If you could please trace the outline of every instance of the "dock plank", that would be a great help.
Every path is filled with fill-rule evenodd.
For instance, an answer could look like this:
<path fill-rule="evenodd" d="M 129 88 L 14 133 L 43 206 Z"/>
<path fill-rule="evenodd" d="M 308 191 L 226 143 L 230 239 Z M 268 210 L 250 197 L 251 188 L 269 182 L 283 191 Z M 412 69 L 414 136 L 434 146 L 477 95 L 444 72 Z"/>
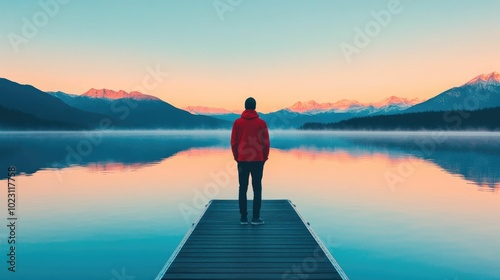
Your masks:
<path fill-rule="evenodd" d="M 267 224 L 257 226 L 239 224 L 239 213 L 238 200 L 212 200 L 208 205 L 198 221 L 193 226 L 164 267 L 156 279 L 240 279 L 244 280 L 261 279 L 349 279 L 316 235 L 312 229 L 303 219 L 289 200 L 263 200 L 262 205 L 261 215 Z M 249 213 L 251 213 L 251 201 L 249 201 Z"/>

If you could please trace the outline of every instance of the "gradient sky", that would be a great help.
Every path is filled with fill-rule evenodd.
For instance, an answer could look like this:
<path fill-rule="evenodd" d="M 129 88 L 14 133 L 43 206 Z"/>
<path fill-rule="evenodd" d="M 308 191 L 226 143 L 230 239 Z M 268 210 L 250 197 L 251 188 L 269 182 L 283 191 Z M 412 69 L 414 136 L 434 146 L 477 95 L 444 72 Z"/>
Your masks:
<path fill-rule="evenodd" d="M 59 5 L 59 10 L 24 43 L 20 44 L 17 53 L 11 43 L 12 34 L 23 36 L 24 17 L 31 22 L 43 20 L 43 10 L 38 0 L 2 1 L 0 5 L 0 76 L 22 83 L 32 84 L 42 90 L 81 94 L 91 88 L 105 88 L 130 91 L 139 86 L 148 74 L 147 67 L 158 68 L 170 74 L 148 92 L 178 107 L 193 105 L 239 109 L 247 96 L 256 97 L 259 111 L 271 111 L 289 106 L 297 101 L 314 99 L 319 102 L 330 102 L 345 98 L 366 102 L 377 101 L 391 95 L 413 98 L 429 98 L 451 87 L 461 85 L 479 74 L 500 71 L 500 1 L 486 0 L 400 1 L 402 12 L 393 15 L 388 25 L 381 28 L 379 33 L 348 62 L 339 46 L 344 43 L 353 45 L 357 27 L 362 29 L 374 19 L 371 12 L 387 9 L 389 1 L 321 0 L 243 0 L 220 18 L 214 6 L 214 2 L 229 3 L 229 0 L 152 0 L 148 1 L 110 0 L 64 0 L 69 3 Z M 46 3 L 57 0 L 40 0 Z"/>

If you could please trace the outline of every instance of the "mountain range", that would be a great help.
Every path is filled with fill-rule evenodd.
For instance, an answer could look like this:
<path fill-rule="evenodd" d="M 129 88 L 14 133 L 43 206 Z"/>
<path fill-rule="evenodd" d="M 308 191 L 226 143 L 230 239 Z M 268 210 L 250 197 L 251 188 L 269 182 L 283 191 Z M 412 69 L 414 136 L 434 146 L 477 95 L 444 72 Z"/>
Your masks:
<path fill-rule="evenodd" d="M 150 129 L 173 128 L 179 129 L 184 128 L 215 128 L 228 127 L 230 124 L 226 121 L 203 115 L 194 115 L 188 112 L 175 107 L 168 103 L 153 96 L 137 92 L 114 91 L 107 89 L 91 89 L 81 95 L 76 95 L 59 92 L 49 92 L 49 94 L 61 100 L 66 104 L 84 111 L 109 116 L 114 119 L 114 123 L 118 128 L 135 129 Z"/>
<path fill-rule="evenodd" d="M 452 88 L 426 101 L 411 107 L 404 111 L 408 113 L 432 111 L 446 111 L 475 110 L 500 106 L 500 74 L 494 71 L 493 73 L 480 75 L 461 86 Z"/>
<path fill-rule="evenodd" d="M 229 127 L 231 123 L 208 116 L 194 115 L 175 107 L 155 97 L 137 92 L 116 91 L 105 89 L 91 89 L 81 95 L 77 95 L 60 92 L 44 92 L 29 85 L 24 85 L 2 78 L 0 82 L 0 97 L 1 115 L 6 117 L 0 118 L 0 128 L 7 129 L 130 129 L 167 129 L 214 128 Z M 18 124 L 21 117 L 25 120 L 22 124 Z"/>
<path fill-rule="evenodd" d="M 397 114 L 387 114 L 366 116 L 349 119 L 336 122 L 312 122 L 306 123 L 300 127 L 306 129 L 333 129 L 362 130 L 366 129 L 371 130 L 391 130 L 400 129 L 415 130 L 424 129 L 465 130 L 477 129 L 500 130 L 500 74 L 494 71 L 493 73 L 481 75 L 474 78 L 461 86 L 452 88 L 424 102 L 417 104 L 406 109 Z"/>
<path fill-rule="evenodd" d="M 32 86 L 28 85 L 21 85 L 6 79 L 0 78 L 0 105 L 6 113 L 8 109 L 10 115 L 14 114 L 19 117 L 22 116 L 28 121 L 33 123 L 32 128 L 35 128 L 48 126 L 53 127 L 59 124 L 61 127 L 78 129 L 85 128 L 90 128 L 95 126 L 106 116 L 88 112 L 72 107 L 58 98 L 39 90 Z M 17 121 L 14 116 L 13 118 L 4 118 L 0 119 L 0 127 L 13 127 Z M 24 123 L 23 128 L 31 128 L 29 124 Z"/>
<path fill-rule="evenodd" d="M 215 115 L 234 114 L 241 114 L 243 110 L 229 110 L 222 108 L 218 108 L 202 106 L 188 106 L 184 108 L 183 109 L 193 114 L 200 115 Z"/>
<path fill-rule="evenodd" d="M 271 128 L 294 128 L 299 127 L 308 122 L 336 122 L 356 117 L 372 115 L 398 113 L 422 101 L 418 98 L 410 99 L 392 96 L 378 102 L 370 103 L 363 103 L 353 100 L 343 99 L 333 103 L 319 103 L 313 100 L 302 102 L 299 101 L 288 107 L 271 113 L 259 113 L 260 117 L 266 121 Z M 238 118 L 241 112 L 237 110 L 232 111 L 221 108 L 214 108 L 198 106 L 189 106 L 184 109 L 194 114 L 201 115 L 207 115 L 232 122 Z"/>
<path fill-rule="evenodd" d="M 425 101 L 417 98 L 411 99 L 393 96 L 377 102 L 369 103 L 363 103 L 353 100 L 344 99 L 329 103 L 319 103 L 313 100 L 302 102 L 298 102 L 281 110 L 267 114 L 259 113 L 261 117 L 269 123 L 272 128 L 296 128 L 308 123 L 318 123 L 329 124 L 349 120 L 349 119 L 383 115 L 396 115 L 406 113 L 413 113 L 433 111 L 450 111 L 464 110 L 471 111 L 500 106 L 500 74 L 494 71 L 493 73 L 480 75 L 461 86 L 452 88 Z M 239 115 L 233 112 L 225 113 L 220 110 L 210 110 L 211 108 L 203 107 L 203 111 L 197 111 L 191 107 L 191 112 L 195 114 L 205 114 L 229 121 L 234 121 Z"/>
<path fill-rule="evenodd" d="M 131 129 L 230 128 L 232 121 L 238 118 L 241 111 L 199 106 L 191 106 L 180 109 L 156 97 L 135 91 L 131 92 L 92 88 L 81 95 L 70 94 L 62 92 L 44 92 L 30 85 L 23 85 L 0 77 L 0 129 L 107 129 L 111 128 L 122 129 Z M 396 118 L 403 113 L 419 113 L 437 111 L 471 111 L 500 106 L 500 73 L 494 72 L 477 76 L 461 86 L 454 87 L 425 101 L 415 98 L 411 99 L 392 96 L 378 102 L 364 103 L 354 100 L 343 99 L 335 102 L 319 103 L 315 101 L 297 102 L 286 108 L 270 113 L 259 113 L 271 128 L 297 128 L 309 123 L 334 123 L 355 118 L 371 117 L 382 115 L 392 115 Z"/>
<path fill-rule="evenodd" d="M 298 102 L 287 108 L 290 111 L 305 114 L 315 114 L 325 112 L 350 112 L 357 113 L 365 111 L 368 113 L 377 113 L 384 112 L 384 113 L 400 111 L 422 102 L 419 98 L 410 99 L 394 96 L 392 96 L 380 101 L 371 103 L 364 103 L 354 100 L 343 99 L 333 103 L 317 103 L 316 101 L 312 100 L 305 102 Z"/>
<path fill-rule="evenodd" d="M 299 101 L 284 109 L 285 110 L 296 113 L 310 115 L 329 112 L 344 113 L 356 113 L 363 112 L 371 113 L 401 111 L 424 101 L 418 98 L 410 99 L 396 96 L 392 96 L 377 102 L 369 103 L 364 103 L 354 100 L 343 99 L 333 103 L 319 103 L 313 100 L 305 101 L 306 102 Z M 241 114 L 242 110 L 229 110 L 222 108 L 216 108 L 200 106 L 190 106 L 183 108 L 186 110 L 194 114 L 209 115 Z"/>

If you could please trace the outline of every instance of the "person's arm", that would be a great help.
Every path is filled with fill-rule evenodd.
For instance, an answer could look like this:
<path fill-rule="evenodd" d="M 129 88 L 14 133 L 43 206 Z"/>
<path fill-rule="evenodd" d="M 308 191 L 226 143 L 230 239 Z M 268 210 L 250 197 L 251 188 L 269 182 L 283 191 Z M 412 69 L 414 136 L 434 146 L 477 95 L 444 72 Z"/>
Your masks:
<path fill-rule="evenodd" d="M 270 144 L 269 133 L 268 128 L 266 123 L 264 121 L 264 125 L 262 129 L 261 138 L 262 136 L 261 140 L 263 145 L 263 155 L 264 161 L 267 161 L 268 159 L 270 148 Z"/>
<path fill-rule="evenodd" d="M 236 162 L 238 159 L 238 145 L 239 141 L 238 136 L 238 127 L 235 120 L 235 122 L 233 124 L 231 136 L 231 147 L 234 159 Z"/>

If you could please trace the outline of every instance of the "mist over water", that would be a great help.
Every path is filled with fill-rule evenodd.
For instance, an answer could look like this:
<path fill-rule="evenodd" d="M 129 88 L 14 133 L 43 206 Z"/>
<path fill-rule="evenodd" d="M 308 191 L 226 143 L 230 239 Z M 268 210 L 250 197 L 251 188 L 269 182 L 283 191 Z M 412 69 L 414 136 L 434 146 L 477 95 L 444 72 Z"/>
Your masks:
<path fill-rule="evenodd" d="M 500 133 L 481 132 L 327 132 L 270 131 L 272 149 L 264 170 L 263 199 L 284 198 L 292 200 L 320 237 L 351 279 L 500 279 L 500 241 L 498 237 L 500 214 Z M 0 134 L 0 167 L 17 166 L 17 195 L 19 199 L 18 270 L 14 275 L 1 266 L 0 279 L 67 279 L 111 279 L 123 269 L 137 280 L 154 278 L 203 208 L 204 203 L 211 199 L 236 199 L 238 186 L 229 144 L 230 130 L 215 131 L 157 131 L 4 133 Z M 5 189 L 0 193 L 1 205 L 5 208 L 6 194 Z M 6 172 L 1 172 L 0 184 L 6 185 Z M 7 252 L 6 242 L 1 242 L 1 255 Z M 6 227 L 1 227 L 0 236 L 7 236 Z M 1 210 L 0 219 L 6 221 L 6 211 Z M 235 213 L 236 223 L 240 214 Z"/>

